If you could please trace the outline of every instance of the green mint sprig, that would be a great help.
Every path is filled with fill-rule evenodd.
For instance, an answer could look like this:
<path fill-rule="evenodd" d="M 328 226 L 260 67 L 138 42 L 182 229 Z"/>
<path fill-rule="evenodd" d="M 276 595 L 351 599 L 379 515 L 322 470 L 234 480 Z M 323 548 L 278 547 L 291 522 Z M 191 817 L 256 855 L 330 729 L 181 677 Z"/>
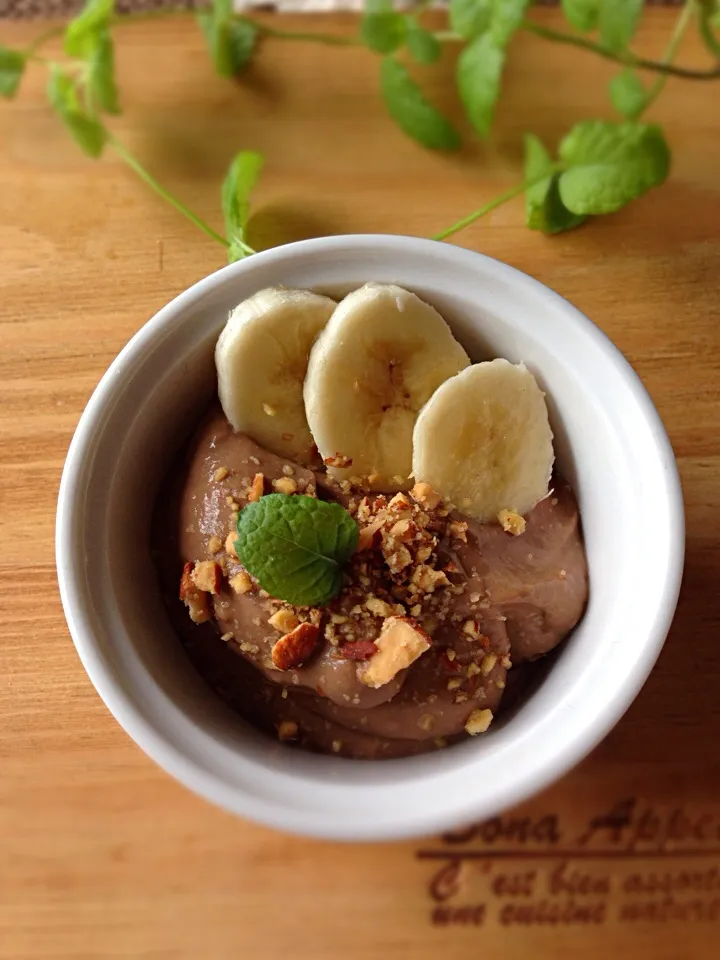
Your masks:
<path fill-rule="evenodd" d="M 248 504 L 240 513 L 237 523 L 236 551 L 245 568 L 272 597 L 299 606 L 324 606 L 339 593 L 343 580 L 343 569 L 357 547 L 358 529 L 356 522 L 340 505 L 301 495 L 268 494 L 256 502 Z"/>
<path fill-rule="evenodd" d="M 665 179 L 669 166 L 668 148 L 659 130 L 638 123 L 657 98 L 669 76 L 700 80 L 720 79 L 720 0 L 685 0 L 662 60 L 638 57 L 629 47 L 641 16 L 642 0 L 561 0 L 571 33 L 549 28 L 527 16 L 531 0 L 449 0 L 449 30 L 434 32 L 421 23 L 426 0 L 419 0 L 411 10 L 396 11 L 392 0 L 368 0 L 357 36 L 307 31 L 288 31 L 232 10 L 231 0 L 214 0 L 200 11 L 158 10 L 120 18 L 114 14 L 114 0 L 87 0 L 84 8 L 65 29 L 53 27 L 38 36 L 24 51 L 0 46 L 0 97 L 15 97 L 29 62 L 39 62 L 49 70 L 48 97 L 53 110 L 88 156 L 98 157 L 108 145 L 152 189 L 210 237 L 227 248 L 230 262 L 255 252 L 246 241 L 250 194 L 260 173 L 261 159 L 251 151 L 243 151 L 233 159 L 221 191 L 226 236 L 221 235 L 160 183 L 106 126 L 104 116 L 120 112 L 114 67 L 113 28 L 150 17 L 197 15 L 217 72 L 224 77 L 238 74 L 249 62 L 263 40 L 310 42 L 336 47 L 363 46 L 379 56 L 381 94 L 391 117 L 406 134 L 429 149 L 454 150 L 461 146 L 462 135 L 428 98 L 404 61 L 409 59 L 422 66 L 437 61 L 445 44 L 458 48 L 456 86 L 470 126 L 480 137 L 489 137 L 502 85 L 507 51 L 519 30 L 549 42 L 570 45 L 623 66 L 609 84 L 610 103 L 630 124 L 589 121 L 578 125 L 560 142 L 558 159 L 553 161 L 540 141 L 527 133 L 524 179 L 436 236 L 446 238 L 524 192 L 528 227 L 552 234 L 576 227 L 589 216 L 612 212 Z M 694 19 L 715 64 L 701 69 L 677 65 L 674 61 L 683 36 Z M 48 41 L 63 35 L 66 60 L 49 60 L 37 53 Z M 641 70 L 656 75 L 647 85 L 639 77 Z"/>

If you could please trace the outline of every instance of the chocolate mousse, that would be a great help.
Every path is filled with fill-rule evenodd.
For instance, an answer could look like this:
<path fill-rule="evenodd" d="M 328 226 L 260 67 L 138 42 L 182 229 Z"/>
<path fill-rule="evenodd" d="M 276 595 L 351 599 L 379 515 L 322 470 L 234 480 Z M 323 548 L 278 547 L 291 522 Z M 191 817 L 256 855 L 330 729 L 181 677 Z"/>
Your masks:
<path fill-rule="evenodd" d="M 563 640 L 582 616 L 588 593 L 587 568 L 575 498 L 568 485 L 555 474 L 549 494 L 522 517 L 507 509 L 492 523 L 481 523 L 458 512 L 425 482 L 401 492 L 372 492 L 267 451 L 243 433 L 234 432 L 219 406 L 211 408 L 162 492 L 154 536 L 154 552 L 173 619 L 191 658 L 205 678 L 247 721 L 280 739 L 311 750 L 358 758 L 398 757 L 435 749 L 487 730 L 500 707 L 508 672 L 523 672 L 522 664 L 547 654 Z M 343 570 L 342 589 L 326 606 L 297 606 L 271 596 L 237 558 L 237 522 L 244 507 L 272 494 L 315 498 L 340 504 L 358 525 L 357 547 Z"/>

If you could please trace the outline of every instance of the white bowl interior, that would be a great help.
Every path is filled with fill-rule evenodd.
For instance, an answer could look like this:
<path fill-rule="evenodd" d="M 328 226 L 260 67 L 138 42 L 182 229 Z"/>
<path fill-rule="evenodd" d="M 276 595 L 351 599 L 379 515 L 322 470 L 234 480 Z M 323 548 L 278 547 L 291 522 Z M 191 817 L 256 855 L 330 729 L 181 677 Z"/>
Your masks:
<path fill-rule="evenodd" d="M 494 260 L 446 245 L 398 237 L 341 237 L 305 242 L 267 252 L 218 272 L 175 299 L 141 330 L 113 364 L 89 404 L 72 445 L 62 485 L 58 518 L 58 564 L 64 604 L 72 634 L 89 675 L 117 719 L 153 758 L 192 789 L 235 812 L 291 831 L 348 839 L 385 838 L 417 834 L 490 815 L 527 796 L 565 771 L 600 739 L 625 710 L 649 672 L 664 639 L 676 601 L 682 563 L 682 505 L 672 451 L 655 410 L 635 374 L 604 335 L 568 303 L 532 279 Z M 527 363 L 547 392 L 560 469 L 573 485 L 579 501 L 590 570 L 591 593 L 587 612 L 539 689 L 510 720 L 483 736 L 431 755 L 397 761 L 365 762 L 305 754 L 274 743 L 254 731 L 220 702 L 196 673 L 168 623 L 149 556 L 149 519 L 159 481 L 214 391 L 213 346 L 230 308 L 265 286 L 354 287 L 368 280 L 399 282 L 436 306 L 475 361 L 496 356 Z"/>

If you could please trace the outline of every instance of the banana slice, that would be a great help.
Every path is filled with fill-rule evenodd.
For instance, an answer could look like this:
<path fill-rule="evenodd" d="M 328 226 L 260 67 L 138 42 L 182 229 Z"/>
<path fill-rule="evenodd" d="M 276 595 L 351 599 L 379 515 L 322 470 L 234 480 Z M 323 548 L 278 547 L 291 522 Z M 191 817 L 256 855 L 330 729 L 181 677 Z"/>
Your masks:
<path fill-rule="evenodd" d="M 219 337 L 215 352 L 219 397 L 226 417 L 236 431 L 245 433 L 269 451 L 307 465 L 313 464 L 314 442 L 307 423 L 303 400 L 303 385 L 312 344 L 329 319 L 337 304 L 329 298 L 303 290 L 271 288 L 260 291 L 236 307 Z"/>
<path fill-rule="evenodd" d="M 391 491 L 409 487 L 412 458 L 412 433 L 417 414 L 439 385 L 469 364 L 469 358 L 437 311 L 410 292 L 394 285 L 369 283 L 347 296 L 339 305 L 312 350 L 304 389 L 305 409 L 311 432 L 330 474 L 341 480 L 359 476 L 370 489 Z"/>
<path fill-rule="evenodd" d="M 524 515 L 547 494 L 554 457 L 551 432 L 544 396 L 533 376 L 522 363 L 515 366 L 502 358 L 472 366 L 440 386 L 419 414 L 413 434 L 413 473 L 417 480 L 427 482 L 466 515 L 483 522 L 496 520 L 500 511 L 506 509 Z"/>

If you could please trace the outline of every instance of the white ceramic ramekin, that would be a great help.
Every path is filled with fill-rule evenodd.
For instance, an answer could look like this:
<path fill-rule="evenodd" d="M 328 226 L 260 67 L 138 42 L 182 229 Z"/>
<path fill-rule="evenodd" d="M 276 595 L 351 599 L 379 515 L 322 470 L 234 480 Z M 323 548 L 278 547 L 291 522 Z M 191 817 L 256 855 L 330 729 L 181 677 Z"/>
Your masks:
<path fill-rule="evenodd" d="M 683 563 L 684 532 L 682 497 L 672 450 L 656 410 L 634 371 L 602 332 L 560 296 L 509 266 L 454 246 L 398 236 L 333 236 L 276 248 L 220 270 L 174 299 L 139 331 L 111 365 L 88 404 L 72 441 L 61 484 L 57 521 L 57 564 L 64 610 L 79 655 L 98 692 L 123 728 L 158 764 L 195 792 L 236 814 L 292 832 L 354 841 L 419 835 L 491 816 L 549 784 L 582 758 L 615 724 L 643 684 L 663 644 L 676 604 Z M 398 282 L 436 305 L 474 360 L 498 356 L 526 363 L 547 391 L 560 466 L 579 497 L 592 585 L 588 610 L 541 686 L 516 713 L 486 734 L 440 752 L 406 760 L 365 762 L 305 754 L 261 737 L 218 701 L 195 672 L 168 624 L 148 552 L 148 519 L 162 473 L 215 390 L 212 347 L 231 307 L 263 287 L 350 287 L 369 280 Z"/>

